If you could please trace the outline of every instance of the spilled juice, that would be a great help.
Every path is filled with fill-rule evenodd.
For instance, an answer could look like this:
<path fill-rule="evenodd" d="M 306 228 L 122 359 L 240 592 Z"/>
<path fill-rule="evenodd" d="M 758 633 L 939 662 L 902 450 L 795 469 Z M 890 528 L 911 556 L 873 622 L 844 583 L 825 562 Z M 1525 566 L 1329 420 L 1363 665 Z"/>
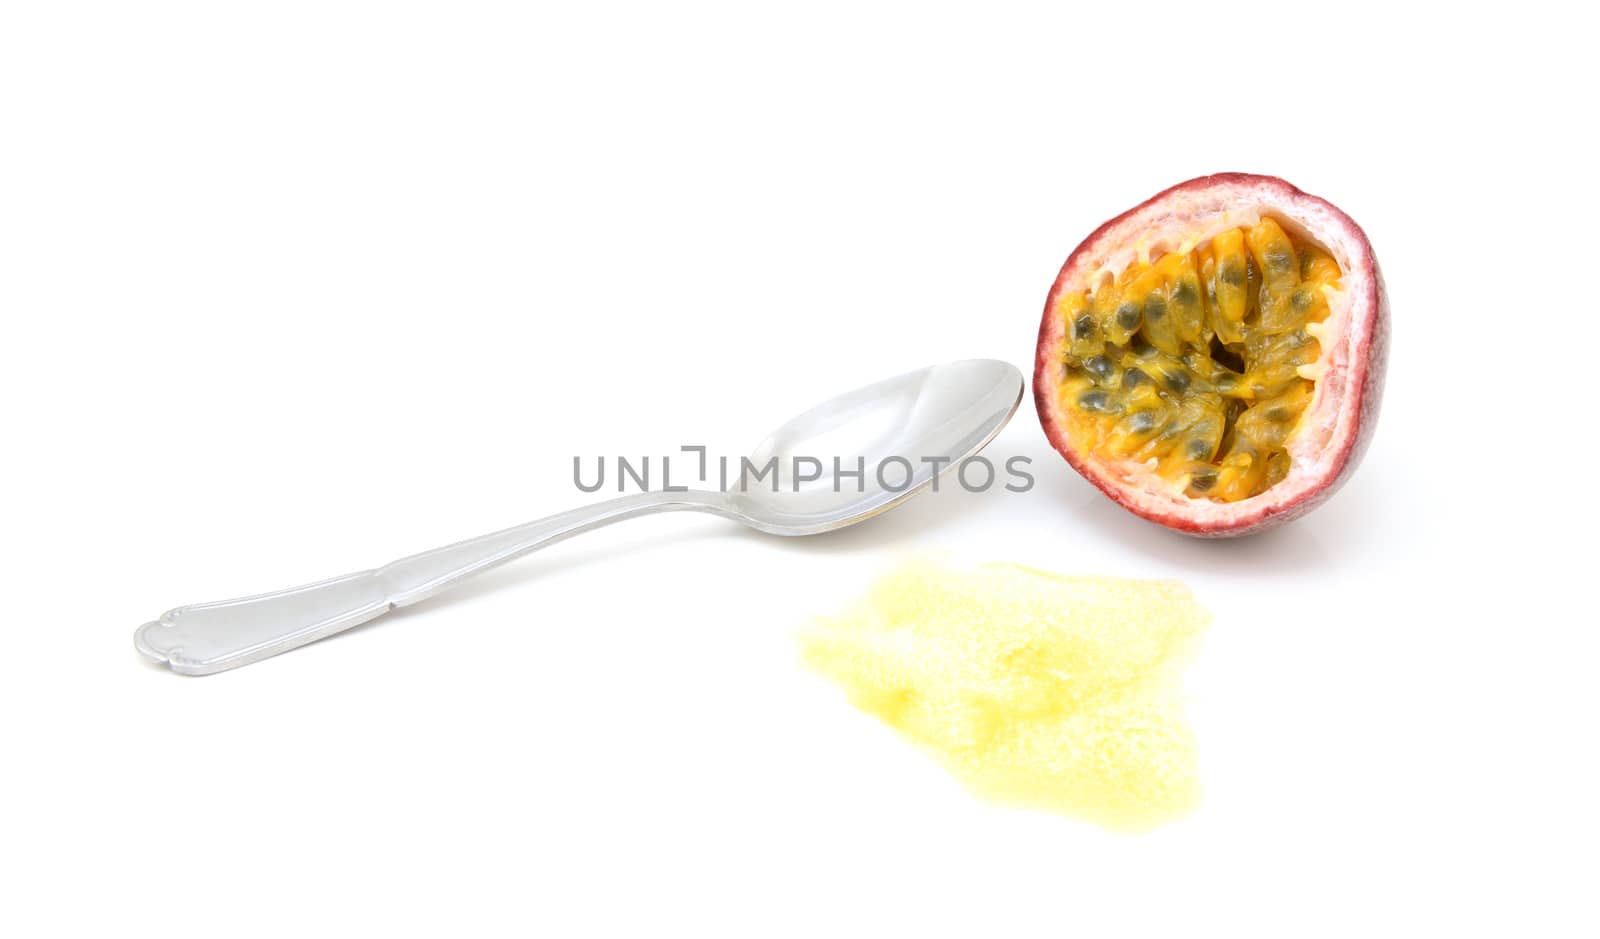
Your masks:
<path fill-rule="evenodd" d="M 805 662 L 840 685 L 856 707 L 881 719 L 941 763 L 978 794 L 991 800 L 1063 813 L 1119 830 L 1143 830 L 1176 818 L 1191 808 L 1198 798 L 1195 747 L 1183 715 L 1177 684 L 1181 667 L 1210 616 L 1178 582 L 1063 576 L 1010 564 L 986 564 L 968 568 L 920 559 L 891 572 L 841 615 L 820 618 L 800 636 Z"/>

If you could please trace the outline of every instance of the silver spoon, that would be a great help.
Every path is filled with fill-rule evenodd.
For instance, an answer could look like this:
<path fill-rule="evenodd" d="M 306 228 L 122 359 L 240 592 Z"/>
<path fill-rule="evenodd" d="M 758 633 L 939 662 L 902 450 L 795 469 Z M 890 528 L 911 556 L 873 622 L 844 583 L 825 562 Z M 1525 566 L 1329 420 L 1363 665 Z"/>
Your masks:
<path fill-rule="evenodd" d="M 851 391 L 799 415 L 773 432 L 741 466 L 737 480 L 723 491 L 656 491 L 627 495 L 391 562 L 382 567 L 258 596 L 178 607 L 135 630 L 136 649 L 180 674 L 203 675 L 238 667 L 299 647 L 439 593 L 479 573 L 576 534 L 625 519 L 671 510 L 707 511 L 770 534 L 791 536 L 821 533 L 860 522 L 905 501 L 978 452 L 997 435 L 1017 408 L 1024 389 L 1022 374 L 1009 363 L 992 360 L 965 360 L 922 369 Z"/>

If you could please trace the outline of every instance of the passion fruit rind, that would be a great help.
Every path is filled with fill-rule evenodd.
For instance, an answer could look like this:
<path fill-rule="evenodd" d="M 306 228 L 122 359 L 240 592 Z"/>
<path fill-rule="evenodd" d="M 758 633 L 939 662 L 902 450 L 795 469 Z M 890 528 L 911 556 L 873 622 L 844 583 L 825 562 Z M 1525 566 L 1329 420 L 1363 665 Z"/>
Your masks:
<path fill-rule="evenodd" d="M 1039 333 L 1034 381 L 1035 400 L 1046 434 L 1071 465 L 1115 501 L 1142 517 L 1196 536 L 1223 537 L 1260 531 L 1302 515 L 1331 495 L 1357 466 L 1375 426 L 1387 353 L 1388 309 L 1382 278 L 1364 231 L 1338 208 L 1275 177 L 1222 173 L 1178 184 L 1101 226 L 1068 257 L 1047 299 Z"/>

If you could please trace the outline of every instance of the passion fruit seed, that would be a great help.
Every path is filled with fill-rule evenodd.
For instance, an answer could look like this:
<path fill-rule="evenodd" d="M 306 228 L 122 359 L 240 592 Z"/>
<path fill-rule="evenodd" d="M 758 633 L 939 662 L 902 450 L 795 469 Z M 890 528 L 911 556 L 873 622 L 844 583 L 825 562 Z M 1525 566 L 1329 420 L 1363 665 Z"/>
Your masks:
<path fill-rule="evenodd" d="M 1057 306 L 1071 326 L 1062 399 L 1076 403 L 1072 433 L 1093 450 L 1114 458 L 1157 461 L 1156 473 L 1184 487 L 1188 496 L 1234 502 L 1258 494 L 1287 477 L 1292 462 L 1285 445 L 1313 396 L 1315 382 L 1307 368 L 1321 356 L 1320 344 L 1306 327 L 1328 316 L 1326 289 L 1337 288 L 1342 271 L 1327 251 L 1287 232 L 1269 216 L 1251 227 L 1223 231 L 1188 253 L 1172 252 L 1133 264 L 1095 291 L 1063 296 Z"/>
<path fill-rule="evenodd" d="M 1112 402 L 1107 392 L 1096 390 L 1082 395 L 1078 400 L 1078 407 L 1085 411 L 1106 414 L 1116 414 L 1121 412 L 1121 408 Z"/>
<path fill-rule="evenodd" d="M 1147 433 L 1153 429 L 1156 423 L 1157 416 L 1155 411 L 1145 410 L 1136 413 L 1127 418 L 1125 422 L 1130 433 Z"/>

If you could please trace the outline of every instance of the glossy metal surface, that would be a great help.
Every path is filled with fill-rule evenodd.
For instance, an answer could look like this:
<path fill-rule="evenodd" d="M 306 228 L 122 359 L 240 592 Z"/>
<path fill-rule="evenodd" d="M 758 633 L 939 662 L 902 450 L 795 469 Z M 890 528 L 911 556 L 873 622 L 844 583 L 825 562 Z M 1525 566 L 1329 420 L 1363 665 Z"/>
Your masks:
<path fill-rule="evenodd" d="M 874 516 L 929 487 L 936 476 L 954 469 L 996 436 L 1017 408 L 1025 387 L 1021 373 L 1011 364 L 993 360 L 965 360 L 918 370 L 846 393 L 794 418 L 768 436 L 752 453 L 738 479 L 724 491 L 650 492 L 623 496 L 398 560 L 378 568 L 258 596 L 178 607 L 135 631 L 137 650 L 181 674 L 202 675 L 230 669 L 284 652 L 432 596 L 476 574 L 576 534 L 628 518 L 671 510 L 707 511 L 775 535 L 809 535 L 844 527 Z"/>

